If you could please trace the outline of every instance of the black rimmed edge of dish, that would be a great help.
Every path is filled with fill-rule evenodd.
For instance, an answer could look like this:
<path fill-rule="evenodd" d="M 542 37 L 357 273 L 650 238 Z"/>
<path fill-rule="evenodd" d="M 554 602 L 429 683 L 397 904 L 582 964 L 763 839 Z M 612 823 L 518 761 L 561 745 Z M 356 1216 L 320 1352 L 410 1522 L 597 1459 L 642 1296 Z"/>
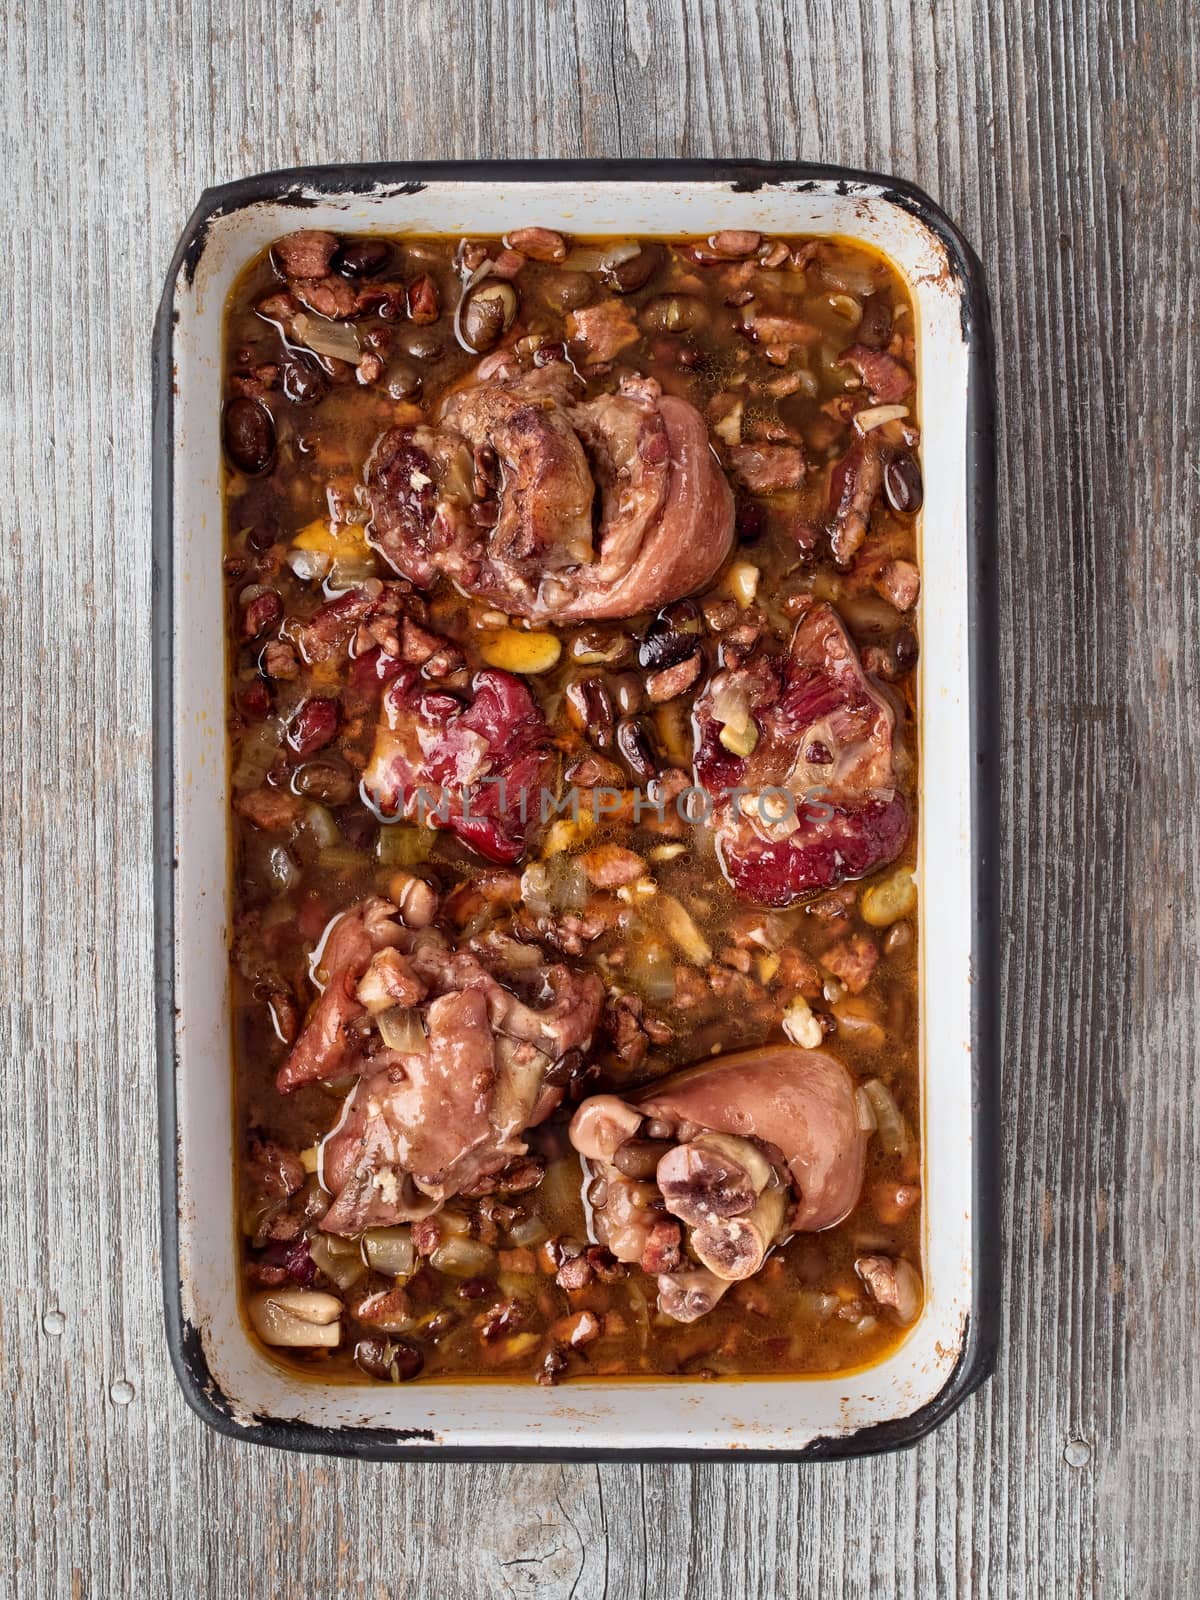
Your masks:
<path fill-rule="evenodd" d="M 1000 1323 L 999 1068 L 997 995 L 999 892 L 999 799 L 993 338 L 982 264 L 952 222 L 924 191 L 903 180 L 848 168 L 807 163 L 709 160 L 573 161 L 421 162 L 302 167 L 257 175 L 205 191 L 186 225 L 168 269 L 153 332 L 152 616 L 155 987 L 164 1309 L 170 1359 L 189 1405 L 205 1422 L 227 1436 L 282 1449 L 372 1460 L 557 1461 L 802 1461 L 862 1456 L 912 1446 L 944 1420 L 992 1373 Z M 816 1439 L 797 1450 L 592 1449 L 568 1447 L 454 1447 L 438 1445 L 431 1429 L 326 1428 L 283 1419 L 241 1420 L 210 1372 L 200 1331 L 183 1313 L 179 1260 L 174 962 L 173 669 L 173 552 L 174 290 L 180 273 L 190 280 L 214 219 L 261 202 L 296 203 L 303 191 L 411 193 L 436 182 L 708 182 L 750 192 L 777 185 L 868 186 L 918 219 L 942 243 L 961 292 L 964 341 L 968 349 L 966 441 L 970 704 L 973 952 L 971 1007 L 972 1111 L 972 1303 L 957 1364 L 937 1396 L 911 1415 Z"/>

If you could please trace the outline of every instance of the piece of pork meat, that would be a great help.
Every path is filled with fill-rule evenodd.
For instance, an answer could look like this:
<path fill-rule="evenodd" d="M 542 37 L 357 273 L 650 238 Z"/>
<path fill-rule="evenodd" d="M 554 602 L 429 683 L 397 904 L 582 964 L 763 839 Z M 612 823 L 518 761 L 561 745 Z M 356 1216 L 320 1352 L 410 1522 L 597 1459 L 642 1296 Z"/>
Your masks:
<path fill-rule="evenodd" d="M 883 690 L 867 676 L 844 627 L 831 605 L 813 603 L 798 622 L 786 657 L 761 651 L 742 666 L 717 674 L 696 705 L 695 781 L 713 795 L 718 851 L 725 874 L 740 897 L 765 905 L 785 906 L 806 895 L 861 876 L 898 856 L 907 842 L 912 819 L 899 785 L 903 757 L 896 743 L 895 713 Z M 722 744 L 723 731 L 727 742 L 751 752 L 742 757 Z"/>
<path fill-rule="evenodd" d="M 485 358 L 471 381 L 444 401 L 437 429 L 393 430 L 380 441 L 366 467 L 366 494 L 373 513 L 367 535 L 396 571 L 427 588 L 441 572 L 467 592 L 523 617 L 558 622 L 621 617 L 677 599 L 711 581 L 733 544 L 733 498 L 711 447 L 703 419 L 687 401 L 664 395 L 655 380 L 630 375 L 614 393 L 580 403 L 578 378 L 562 361 L 523 372 L 508 351 Z"/>
<path fill-rule="evenodd" d="M 353 1026 L 369 1014 L 357 991 L 377 952 L 403 944 L 406 936 L 391 902 L 374 897 L 340 915 L 328 927 L 309 964 L 313 982 L 321 985 L 321 992 L 295 1044 L 276 1076 L 276 1086 L 280 1093 L 288 1093 L 305 1083 L 334 1078 L 358 1069 L 367 1035 Z"/>
<path fill-rule="evenodd" d="M 506 864 L 518 860 L 524 851 L 527 825 L 539 821 L 542 787 L 550 779 L 550 732 L 530 692 L 516 676 L 488 668 L 474 675 L 468 701 L 448 692 L 429 688 L 412 668 L 403 668 L 392 678 L 383 694 L 373 753 L 363 776 L 363 791 L 384 820 L 414 817 L 431 827 L 448 829 L 489 860 Z"/>
<path fill-rule="evenodd" d="M 854 1207 L 862 1188 L 866 1138 L 858 1122 L 854 1082 L 841 1062 L 827 1052 L 772 1045 L 688 1069 L 625 1100 L 605 1094 L 584 1101 L 571 1121 L 570 1139 L 602 1186 L 592 1211 L 594 1235 L 620 1261 L 637 1265 L 658 1280 L 660 1310 L 678 1321 L 691 1322 L 710 1311 L 729 1285 L 758 1273 L 773 1247 L 793 1230 L 814 1231 L 834 1226 Z M 674 1218 L 688 1255 L 678 1256 L 673 1241 L 662 1238 L 663 1208 Z M 656 1124 L 654 1141 L 641 1136 L 646 1119 Z"/>
<path fill-rule="evenodd" d="M 427 1216 L 454 1194 L 483 1192 L 503 1169 L 528 1152 L 522 1134 L 545 1119 L 563 1098 L 563 1087 L 546 1081 L 552 1064 L 571 1049 L 587 1047 L 599 1016 L 603 991 L 599 978 L 555 966 L 540 974 L 548 1003 L 542 1008 L 509 992 L 470 950 L 451 954 L 435 933 L 415 937 L 407 958 L 413 970 L 444 991 L 425 1009 L 426 1050 L 412 1053 L 378 1050 L 371 1059 L 371 1070 L 348 1096 L 338 1123 L 321 1147 L 321 1182 L 336 1197 L 321 1225 L 329 1232 L 350 1233 Z"/>
<path fill-rule="evenodd" d="M 578 974 L 510 941 L 523 957 L 514 968 L 502 943 L 453 950 L 437 927 L 407 925 L 393 902 L 372 897 L 333 919 L 310 960 L 311 979 L 322 991 L 276 1082 L 283 1094 L 320 1079 L 360 1075 L 321 1151 L 321 1183 L 335 1198 L 323 1225 L 333 1232 L 353 1232 L 428 1215 L 454 1193 L 481 1193 L 502 1169 L 528 1152 L 521 1134 L 550 1115 L 565 1091 L 547 1077 L 560 1059 L 589 1047 L 601 1013 L 603 986 L 597 974 Z M 385 1039 L 386 1015 L 418 1015 L 425 1037 L 420 1050 L 392 1048 Z"/>

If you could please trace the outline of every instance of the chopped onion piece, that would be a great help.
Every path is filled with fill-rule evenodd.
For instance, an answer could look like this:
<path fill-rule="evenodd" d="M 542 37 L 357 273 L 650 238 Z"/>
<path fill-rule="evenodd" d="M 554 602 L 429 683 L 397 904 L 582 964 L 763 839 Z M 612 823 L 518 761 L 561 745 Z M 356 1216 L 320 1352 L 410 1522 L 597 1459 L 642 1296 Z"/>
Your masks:
<path fill-rule="evenodd" d="M 857 1121 L 858 1127 L 865 1132 L 874 1132 L 878 1127 L 878 1120 L 871 1101 L 863 1088 L 859 1087 L 855 1091 Z"/>
<path fill-rule="evenodd" d="M 326 850 L 337 847 L 341 841 L 341 835 L 330 811 L 322 805 L 312 801 L 305 809 L 301 827 L 309 834 L 319 850 Z"/>
<path fill-rule="evenodd" d="M 365 560 L 358 558 L 338 558 L 333 561 L 327 580 L 326 587 L 329 592 L 339 592 L 362 584 L 376 576 L 376 566 L 374 560 Z"/>
<path fill-rule="evenodd" d="M 352 1246 L 349 1251 L 341 1247 L 345 1242 L 330 1235 L 319 1234 L 310 1239 L 309 1252 L 314 1264 L 343 1291 L 348 1290 L 363 1276 L 365 1268 L 357 1247 Z"/>
<path fill-rule="evenodd" d="M 362 1249 L 367 1265 L 372 1269 L 393 1277 L 407 1278 L 413 1274 L 417 1262 L 410 1226 L 401 1226 L 366 1230 L 362 1237 Z"/>
<path fill-rule="evenodd" d="M 599 266 L 604 269 L 611 269 L 637 257 L 643 251 L 640 243 L 636 241 L 627 241 L 611 246 L 602 252 Z"/>
<path fill-rule="evenodd" d="M 909 413 L 907 405 L 891 404 L 867 408 L 856 413 L 853 420 L 856 428 L 861 434 L 865 434 L 887 423 L 905 418 Z"/>
<path fill-rule="evenodd" d="M 405 1054 L 423 1055 L 428 1053 L 428 1042 L 420 1012 L 414 1008 L 395 1006 L 377 1016 L 377 1025 L 384 1044 L 390 1049 Z"/>
<path fill-rule="evenodd" d="M 698 966 L 708 965 L 712 959 L 712 951 L 689 912 L 675 897 L 668 894 L 660 894 L 657 898 L 662 924 L 669 937 L 675 942 L 688 960 Z"/>
<path fill-rule="evenodd" d="M 361 348 L 356 330 L 348 323 L 328 321 L 303 313 L 297 313 L 293 320 L 294 335 L 295 341 L 318 354 L 356 364 L 361 357 Z"/>
<path fill-rule="evenodd" d="M 234 790 L 240 792 L 256 789 L 262 785 L 274 762 L 282 741 L 282 726 L 276 718 L 268 718 L 246 734 L 241 741 L 237 763 L 231 776 L 231 785 Z"/>
<path fill-rule="evenodd" d="M 922 1285 L 919 1275 L 910 1263 L 901 1257 L 895 1261 L 895 1278 L 897 1293 L 897 1303 L 894 1309 L 898 1320 L 903 1325 L 907 1325 L 914 1321 L 919 1313 L 922 1302 Z"/>
<path fill-rule="evenodd" d="M 870 1080 L 862 1086 L 862 1092 L 869 1102 L 876 1119 L 879 1138 L 884 1149 L 891 1154 L 905 1155 L 910 1147 L 911 1140 L 905 1121 L 891 1092 L 878 1078 Z"/>
<path fill-rule="evenodd" d="M 653 1003 L 673 1003 L 675 996 L 674 966 L 669 947 L 660 939 L 648 934 L 639 935 L 633 931 L 629 940 L 627 964 L 625 970 L 630 981 L 644 1000 Z"/>
<path fill-rule="evenodd" d="M 495 1267 L 496 1257 L 494 1250 L 479 1241 L 461 1236 L 452 1236 L 436 1248 L 430 1257 L 430 1264 L 436 1270 L 451 1276 L 465 1278 L 484 1274 Z"/>
<path fill-rule="evenodd" d="M 569 252 L 560 265 L 563 269 L 580 272 L 598 271 L 604 263 L 608 255 L 608 251 L 594 246 L 577 246 Z M 638 253 L 636 248 L 633 253 Z"/>

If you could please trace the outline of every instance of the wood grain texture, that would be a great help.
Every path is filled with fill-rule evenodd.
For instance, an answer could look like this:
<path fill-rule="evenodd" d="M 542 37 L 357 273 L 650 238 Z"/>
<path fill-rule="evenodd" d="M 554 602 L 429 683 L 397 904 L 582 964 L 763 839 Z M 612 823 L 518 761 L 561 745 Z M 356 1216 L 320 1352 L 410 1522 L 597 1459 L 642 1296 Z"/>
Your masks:
<path fill-rule="evenodd" d="M 1200 1186 L 1197 734 L 1200 730 L 1197 228 L 1197 12 L 1172 0 L 1028 8 L 1018 0 L 696 3 L 686 0 L 346 3 L 8 4 L 4 10 L 0 150 L 9 184 L 5 312 L 0 318 L 0 689 L 3 1144 L 8 1176 L 0 1226 L 0 1521 L 6 1532 L 0 1593 L 16 1596 L 407 1597 L 926 1597 L 953 1595 L 1186 1596 L 1197 1592 Z M 1005 1328 L 997 1377 L 933 1438 L 903 1456 L 828 1466 L 384 1467 L 285 1457 L 224 1443 L 190 1416 L 169 1373 L 160 1319 L 151 987 L 148 346 L 152 308 L 174 239 L 202 187 L 256 170 L 310 161 L 596 154 L 803 157 L 897 171 L 930 189 L 978 246 L 992 284 L 1000 362 L 1000 521 L 1004 778 Z"/>

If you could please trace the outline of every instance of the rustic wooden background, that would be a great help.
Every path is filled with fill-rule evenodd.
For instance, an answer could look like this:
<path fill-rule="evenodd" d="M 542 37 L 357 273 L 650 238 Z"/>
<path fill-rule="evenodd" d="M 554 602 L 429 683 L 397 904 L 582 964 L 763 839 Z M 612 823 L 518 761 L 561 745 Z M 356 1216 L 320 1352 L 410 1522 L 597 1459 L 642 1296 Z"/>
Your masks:
<path fill-rule="evenodd" d="M 7 267 L 0 323 L 0 714 L 5 1192 L 0 1210 L 0 1524 L 7 1534 L 0 1593 L 26 1597 L 593 1597 L 1068 1595 L 1188 1596 L 1197 1592 L 1198 1247 L 1200 1243 L 1196 752 L 1200 721 L 1198 623 L 1197 19 L 1182 0 L 1028 6 L 1017 0 L 690 3 L 686 0 L 406 0 L 399 4 L 6 0 L 0 22 Z M 149 339 L 152 310 L 175 237 L 203 186 L 261 169 L 320 160 L 599 155 L 795 156 L 894 170 L 929 188 L 977 244 L 992 285 L 1000 360 L 1000 495 L 1004 784 L 1005 1322 L 997 1377 L 936 1436 L 904 1456 L 840 1465 L 397 1467 L 292 1458 L 224 1443 L 187 1412 L 169 1371 L 160 1319 L 151 977 L 149 591 Z"/>

